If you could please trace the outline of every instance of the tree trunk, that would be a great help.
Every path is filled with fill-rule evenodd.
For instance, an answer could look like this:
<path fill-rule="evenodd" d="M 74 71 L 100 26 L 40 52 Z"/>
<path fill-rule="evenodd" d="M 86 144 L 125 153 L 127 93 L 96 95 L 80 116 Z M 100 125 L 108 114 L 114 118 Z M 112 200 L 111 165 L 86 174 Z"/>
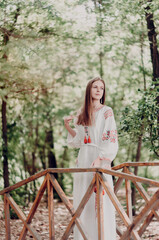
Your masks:
<path fill-rule="evenodd" d="M 136 155 L 136 161 L 134 162 L 139 162 L 140 160 L 141 152 L 142 140 L 142 136 L 139 136 Z M 135 216 L 136 210 L 135 208 L 136 204 L 136 189 L 133 183 L 132 192 L 132 201 L 133 211 L 132 209 L 133 216 Z M 135 167 L 134 170 L 134 174 L 137 175 L 138 171 L 138 167 Z"/>
<path fill-rule="evenodd" d="M 136 156 L 135 162 L 139 162 L 140 161 L 141 153 L 142 140 L 144 128 L 144 124 L 142 124 L 141 127 L 141 133 L 138 139 L 138 143 L 137 147 Z M 135 210 L 136 202 L 136 189 L 133 183 L 132 186 L 132 203 L 133 209 L 132 213 L 133 211 L 133 216 L 135 216 L 136 208 Z M 134 167 L 134 174 L 137 175 L 138 173 L 138 167 Z"/>
<path fill-rule="evenodd" d="M 144 10 L 146 10 L 146 14 L 145 12 L 147 25 L 148 32 L 148 36 L 150 47 L 151 58 L 153 70 L 153 81 L 157 82 L 156 81 L 158 77 L 159 79 L 159 54 L 157 46 L 157 35 L 154 22 L 153 15 L 150 11 L 151 10 L 149 6 Z M 148 2 L 152 2 L 153 1 L 149 0 Z M 159 85 L 158 83 L 157 85 Z"/>
<path fill-rule="evenodd" d="M 100 38 L 100 51 L 99 55 L 100 69 L 100 75 L 102 79 L 104 74 L 103 69 L 103 55 L 104 57 L 103 48 L 102 38 L 103 36 L 103 25 L 102 10 L 101 8 L 102 4 L 102 0 L 100 0 L 99 9 L 99 16 L 100 14 L 99 19 L 99 29 L 98 34 Z"/>
<path fill-rule="evenodd" d="M 41 147 L 40 145 L 39 149 L 40 148 L 39 152 L 39 156 L 42 164 L 42 168 L 45 169 L 46 169 L 46 165 L 45 156 L 45 146 Z"/>
<path fill-rule="evenodd" d="M 144 59 L 144 35 L 145 34 L 141 33 L 140 38 L 140 51 L 141 55 L 140 53 L 141 57 L 141 61 L 142 69 L 144 84 L 144 91 L 146 91 L 146 87 L 147 89 L 146 84 L 146 76 L 145 72 Z M 142 26 L 143 28 L 143 23 Z"/>
<path fill-rule="evenodd" d="M 25 150 L 24 146 L 22 146 L 22 150 L 23 162 L 25 174 L 25 178 L 27 178 L 27 166 L 28 166 L 26 158 Z M 25 184 L 25 188 L 24 186 L 25 190 L 25 201 L 24 199 L 26 206 L 28 206 L 29 202 L 29 192 L 27 195 L 28 189 L 28 184 Z"/>
<path fill-rule="evenodd" d="M 51 127 L 50 128 L 50 129 L 46 131 L 46 142 L 48 151 L 47 155 L 48 157 L 48 164 L 49 168 L 57 168 L 56 158 L 53 149 L 54 151 L 54 146 L 53 135 L 53 131 Z M 56 172 L 54 175 L 57 180 L 58 176 Z"/>
<path fill-rule="evenodd" d="M 103 8 L 102 3 L 103 5 L 102 0 L 94 0 L 94 4 L 95 8 L 99 14 L 99 18 L 97 15 L 97 33 L 100 38 L 100 44 L 99 59 L 99 70 L 100 76 L 102 79 L 104 74 L 103 65 L 103 55 L 104 57 L 103 48 L 102 38 L 103 36 L 103 25 L 102 10 L 103 12 L 102 8 L 102 6 Z"/>
<path fill-rule="evenodd" d="M 9 185 L 9 178 L 8 161 L 8 149 L 7 132 L 7 116 L 6 112 L 7 108 L 7 104 L 6 100 L 2 100 L 2 137 L 3 141 L 2 146 L 3 165 L 3 172 L 4 184 L 4 188 L 8 187 Z"/>
<path fill-rule="evenodd" d="M 34 175 L 36 171 L 35 162 L 36 160 L 35 151 L 32 151 L 32 175 Z"/>
<path fill-rule="evenodd" d="M 69 161 L 68 155 L 67 151 L 68 153 L 68 147 L 66 147 L 68 146 L 64 147 L 64 150 L 61 163 L 60 164 L 60 168 L 62 168 L 66 167 L 64 163 Z M 65 191 L 65 186 L 64 177 L 64 173 L 60 173 L 59 175 L 58 173 L 58 181 L 62 189 Z"/>
<path fill-rule="evenodd" d="M 9 185 L 9 177 L 8 160 L 8 147 L 7 130 L 7 101 L 6 103 L 7 96 L 4 97 L 6 98 L 2 100 L 2 142 L 3 140 L 2 147 L 3 165 L 3 173 L 4 183 L 4 187 L 8 187 Z M 13 26 L 11 32 L 13 32 L 14 26 L 17 20 L 20 10 L 21 9 L 17 8 L 16 14 L 15 14 Z M 5 33 L 3 37 L 3 44 L 6 45 L 9 41 L 9 35 Z M 5 52 L 2 57 L 4 60 L 5 58 L 6 62 L 8 57 L 6 53 Z M 5 85 L 4 83 L 4 87 L 5 89 Z"/>
<path fill-rule="evenodd" d="M 150 12 L 151 10 L 150 6 L 147 6 L 147 8 L 145 8 L 145 12 L 146 20 L 147 24 L 148 36 L 150 47 L 150 51 L 152 64 L 153 72 L 153 81 L 156 87 L 156 89 L 159 85 L 159 54 L 157 42 L 157 33 L 155 27 L 153 15 L 154 14 Z M 157 106 L 159 103 L 159 93 L 156 97 Z M 157 116 L 157 121 L 159 125 L 159 112 Z M 152 0 L 148 0 L 148 2 L 152 3 Z M 158 153 L 155 151 L 154 151 L 157 156 L 158 156 Z M 159 135 L 159 131 L 158 129 L 158 133 Z M 153 146 L 153 143 L 152 144 Z"/>
<path fill-rule="evenodd" d="M 7 130 L 7 100 L 6 102 L 7 97 L 6 95 L 4 99 L 2 99 L 2 142 L 3 140 L 2 147 L 3 164 L 3 174 L 4 184 L 4 188 L 9 186 L 9 177 L 8 160 L 8 147 Z M 6 45 L 7 45 L 9 39 L 8 35 L 5 34 L 3 38 L 3 44 Z M 7 55 L 4 53 L 2 57 L 4 59 L 7 61 Z M 5 86 L 4 87 L 5 89 Z"/>

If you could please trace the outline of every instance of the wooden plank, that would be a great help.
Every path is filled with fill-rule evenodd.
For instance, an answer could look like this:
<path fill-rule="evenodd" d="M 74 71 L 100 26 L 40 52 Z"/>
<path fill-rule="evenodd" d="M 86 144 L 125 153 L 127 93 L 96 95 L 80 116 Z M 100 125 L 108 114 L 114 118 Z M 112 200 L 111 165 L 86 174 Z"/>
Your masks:
<path fill-rule="evenodd" d="M 147 216 L 142 225 L 138 231 L 139 235 L 142 236 L 142 235 L 145 231 L 148 226 L 152 220 L 154 216 L 154 213 L 151 211 L 149 215 Z"/>
<path fill-rule="evenodd" d="M 40 236 L 34 228 L 30 226 L 31 225 L 26 223 L 26 218 L 24 214 L 19 207 L 15 202 L 12 197 L 8 194 L 6 194 L 7 200 L 12 208 L 13 208 L 15 212 L 19 218 L 20 219 L 21 219 L 23 223 L 35 239 L 36 240 L 42 240 Z"/>
<path fill-rule="evenodd" d="M 101 212 L 101 239 L 104 240 L 105 240 L 104 231 L 104 211 L 103 198 L 103 194 L 104 188 L 102 191 L 102 186 L 100 186 L 101 188 L 100 195 L 101 195 L 100 199 L 101 203 L 100 214 Z"/>
<path fill-rule="evenodd" d="M 116 183 L 115 184 L 114 188 L 114 192 L 116 195 L 121 186 L 124 179 L 119 177 Z"/>
<path fill-rule="evenodd" d="M 159 166 L 159 162 L 158 161 L 154 162 L 156 161 L 152 162 L 126 162 L 113 167 L 112 168 L 113 170 L 117 170 L 122 169 L 122 168 L 132 166 L 130 167 L 140 166 L 138 167 L 145 166 Z"/>
<path fill-rule="evenodd" d="M 49 220 L 49 239 L 51 240 L 55 240 L 55 231 L 54 227 L 55 225 L 54 218 L 54 204 L 53 189 L 52 184 L 50 182 L 48 175 L 47 176 L 47 181 L 48 197 L 48 204 Z"/>
<path fill-rule="evenodd" d="M 132 205 L 131 190 L 131 185 L 129 180 L 125 179 L 125 183 L 126 197 L 127 214 L 132 222 L 133 219 L 132 212 Z M 124 167 L 123 169 L 124 173 L 128 173 L 128 169 L 127 168 L 129 167 Z M 130 240 L 130 237 L 128 237 L 128 240 Z"/>
<path fill-rule="evenodd" d="M 97 197 L 96 195 L 97 199 L 97 213 L 98 227 L 98 240 L 101 240 L 101 219 L 100 204 L 100 188 L 99 183 L 98 174 L 96 174 L 96 181 L 97 193 L 96 191 Z"/>
<path fill-rule="evenodd" d="M 124 240 L 127 239 L 127 238 L 133 229 L 135 229 L 141 222 L 148 213 L 152 208 L 157 208 L 159 205 L 159 189 L 153 196 L 149 202 L 147 202 L 145 206 L 142 210 L 135 218 L 131 224 L 127 227 L 127 229 L 123 235 L 120 240 Z"/>
<path fill-rule="evenodd" d="M 5 224 L 6 236 L 6 240 L 10 240 L 11 239 L 11 235 L 10 222 L 10 215 L 9 204 L 7 200 L 6 194 L 4 194 L 4 206 L 5 220 Z"/>
<path fill-rule="evenodd" d="M 133 180 L 139 182 L 155 186 L 159 187 L 159 182 L 157 181 L 156 181 L 149 179 L 143 177 L 133 176 L 129 174 L 119 172 L 111 170 L 103 169 L 99 168 L 101 169 L 97 169 L 97 172 L 104 173 L 114 176 L 120 177 L 128 180 L 133 181 Z"/>
<path fill-rule="evenodd" d="M 73 206 L 69 200 L 60 186 L 55 178 L 52 174 L 49 174 L 49 179 L 56 191 L 65 205 L 67 209 L 68 209 L 72 216 L 75 214 L 75 211 Z M 75 221 L 75 222 L 80 232 L 84 239 L 84 240 L 88 240 L 88 236 L 87 238 L 86 233 L 84 233 L 84 232 L 83 228 L 84 229 L 81 222 L 77 217 Z"/>
<path fill-rule="evenodd" d="M 33 218 L 37 208 L 40 202 L 44 192 L 46 188 L 47 183 L 47 179 L 46 176 L 39 190 L 32 206 L 28 215 L 26 219 L 26 223 L 29 223 L 30 224 Z M 19 240 L 24 240 L 27 234 L 28 229 L 27 229 L 25 225 L 24 225 L 20 235 L 19 238 Z"/>
<path fill-rule="evenodd" d="M 97 173 L 101 183 L 108 195 L 113 204 L 120 216 L 127 228 L 128 228 L 129 225 L 131 225 L 131 221 L 127 214 L 125 212 L 122 206 L 116 196 L 112 189 L 108 183 L 109 182 L 103 181 L 103 180 L 99 174 L 100 173 Z M 135 230 L 133 231 L 132 232 L 133 235 L 135 240 L 141 240 L 141 239 L 136 231 Z"/>
<path fill-rule="evenodd" d="M 131 221 L 132 221 L 133 218 L 132 213 L 132 205 L 131 192 L 131 188 L 130 181 L 126 179 L 125 180 L 126 197 L 126 201 L 127 209 L 127 213 Z M 124 167 L 124 173 L 129 173 L 127 167 Z"/>
<path fill-rule="evenodd" d="M 7 193 L 9 192 L 16 189 L 17 188 L 21 187 L 21 186 L 26 184 L 37 179 L 38 178 L 43 177 L 41 176 L 47 175 L 45 174 L 49 171 L 48 170 L 47 168 L 46 170 L 44 170 L 34 175 L 33 175 L 30 177 L 15 184 L 2 190 L 1 192 L 0 190 L 0 195 L 4 195 L 2 194 Z"/>
<path fill-rule="evenodd" d="M 126 179 L 131 181 L 135 180 L 134 181 L 140 182 L 151 185 L 159 187 L 159 182 L 157 181 L 156 181 L 142 177 L 134 176 L 124 173 L 115 171 L 113 170 L 104 169 L 100 168 L 71 168 L 67 169 L 60 168 L 56 169 L 48 169 L 48 172 L 53 173 L 57 172 L 58 173 L 70 173 L 87 172 L 96 172 L 103 173 L 118 177 Z"/>

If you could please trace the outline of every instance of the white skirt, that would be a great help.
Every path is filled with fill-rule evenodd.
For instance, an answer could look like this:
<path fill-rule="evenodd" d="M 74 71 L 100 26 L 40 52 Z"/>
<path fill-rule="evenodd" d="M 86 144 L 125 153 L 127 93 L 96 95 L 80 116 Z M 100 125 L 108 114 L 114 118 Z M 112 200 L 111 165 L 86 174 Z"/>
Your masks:
<path fill-rule="evenodd" d="M 98 224 L 96 206 L 96 195 L 94 191 L 90 198 L 86 204 L 80 216 L 80 220 L 84 229 L 84 231 L 90 240 L 98 240 Z M 115 214 L 115 210 L 113 205 L 106 192 L 103 196 L 103 215 L 103 223 L 102 221 L 103 226 L 104 240 L 116 240 L 116 229 Z M 92 180 L 93 178 L 93 173 L 74 173 L 74 181 L 73 190 L 74 206 L 75 210 L 77 209 Z M 89 168 L 91 164 L 99 155 L 97 147 L 85 145 L 80 148 L 78 156 L 77 167 L 82 168 Z M 108 182 L 112 189 L 113 189 L 112 175 L 102 174 L 103 180 Z M 74 231 L 74 240 L 82 240 L 83 238 L 75 224 Z"/>

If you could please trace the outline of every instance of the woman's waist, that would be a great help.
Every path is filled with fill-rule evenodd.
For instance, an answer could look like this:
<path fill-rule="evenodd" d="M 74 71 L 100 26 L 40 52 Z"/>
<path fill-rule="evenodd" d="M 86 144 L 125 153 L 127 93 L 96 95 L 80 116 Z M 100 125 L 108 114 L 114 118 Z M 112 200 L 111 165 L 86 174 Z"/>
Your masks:
<path fill-rule="evenodd" d="M 86 143 L 81 143 L 81 147 L 93 146 L 94 147 L 99 148 L 99 146 L 95 143 L 88 143 L 84 144 Z"/>

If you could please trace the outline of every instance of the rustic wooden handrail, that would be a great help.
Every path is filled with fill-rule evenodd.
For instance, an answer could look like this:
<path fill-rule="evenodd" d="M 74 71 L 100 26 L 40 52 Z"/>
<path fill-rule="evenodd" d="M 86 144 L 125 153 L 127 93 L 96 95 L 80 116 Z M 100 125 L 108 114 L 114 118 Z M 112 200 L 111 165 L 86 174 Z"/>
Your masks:
<path fill-rule="evenodd" d="M 31 225 L 31 223 L 37 208 L 46 189 L 48 194 L 49 223 L 49 239 L 55 239 L 54 218 L 54 202 L 53 189 L 55 189 L 57 193 L 69 211 L 72 217 L 61 239 L 63 240 L 68 239 L 75 225 L 77 226 L 84 240 L 88 240 L 89 238 L 80 220 L 80 216 L 92 193 L 96 184 L 97 188 L 97 208 L 98 230 L 98 240 L 102 240 L 102 224 L 100 208 L 100 185 L 102 185 L 126 227 L 126 231 L 123 233 L 117 225 L 117 232 L 121 240 L 125 240 L 131 237 L 136 240 L 139 240 L 149 224 L 155 216 L 159 222 L 159 215 L 158 211 L 159 205 L 159 182 L 154 180 L 137 176 L 130 172 L 129 167 L 144 166 L 159 166 L 159 162 L 146 162 L 144 163 L 123 163 L 114 167 L 110 170 L 98 168 L 78 169 L 80 168 L 62 169 L 63 168 L 55 169 L 47 169 L 0 191 L 0 195 L 4 195 L 5 224 L 6 230 L 6 240 L 11 239 L 10 223 L 9 206 L 11 206 L 23 223 L 24 225 L 20 235 L 19 240 L 25 239 L 28 230 L 34 238 L 39 240 L 41 238 L 38 232 Z M 94 176 L 81 202 L 76 210 L 75 210 L 73 206 L 55 178 L 53 174 L 56 173 L 77 173 L 80 172 L 94 172 Z M 10 195 L 9 192 L 24 185 L 43 176 L 44 180 L 38 192 L 34 202 L 27 217 L 25 215 Z M 133 182 L 142 198 L 145 200 L 145 205 L 138 215 L 135 217 L 132 216 L 131 189 L 130 182 Z M 126 212 L 117 197 L 117 194 L 120 187 L 125 179 L 126 201 L 127 210 L 126 208 Z M 102 173 L 108 174 L 116 177 L 117 179 L 114 188 L 114 192 L 107 182 L 103 181 Z M 158 187 L 156 193 L 150 197 L 143 187 L 142 183 Z M 116 171 L 122 169 L 122 172 Z M 135 229 L 139 226 L 139 230 Z"/>
<path fill-rule="evenodd" d="M 2 195 L 7 192 L 11 191 L 39 178 L 47 174 L 48 173 L 68 173 L 87 172 L 99 172 L 109 174 L 113 176 L 124 178 L 130 180 L 134 179 L 132 177 L 121 172 L 121 173 L 116 172 L 115 170 L 117 170 L 121 169 L 125 167 L 134 166 L 132 167 L 139 166 L 159 166 L 159 162 L 144 162 L 140 163 L 128 162 L 130 163 L 125 163 L 112 167 L 112 170 L 110 170 L 99 168 L 88 168 L 90 169 L 84 168 L 59 168 L 51 169 L 49 168 L 31 176 L 26 179 L 19 182 L 15 184 L 0 191 L 0 195 Z M 152 185 L 157 186 L 159 186 L 159 182 L 149 179 L 141 177 L 137 177 L 138 182 L 142 182 L 143 183 Z"/>
<path fill-rule="evenodd" d="M 134 167 L 149 166 L 159 166 L 159 162 L 154 162 L 156 161 L 152 162 L 126 162 L 113 167 L 112 168 L 113 170 L 117 170 L 121 169 L 125 167 Z"/>

